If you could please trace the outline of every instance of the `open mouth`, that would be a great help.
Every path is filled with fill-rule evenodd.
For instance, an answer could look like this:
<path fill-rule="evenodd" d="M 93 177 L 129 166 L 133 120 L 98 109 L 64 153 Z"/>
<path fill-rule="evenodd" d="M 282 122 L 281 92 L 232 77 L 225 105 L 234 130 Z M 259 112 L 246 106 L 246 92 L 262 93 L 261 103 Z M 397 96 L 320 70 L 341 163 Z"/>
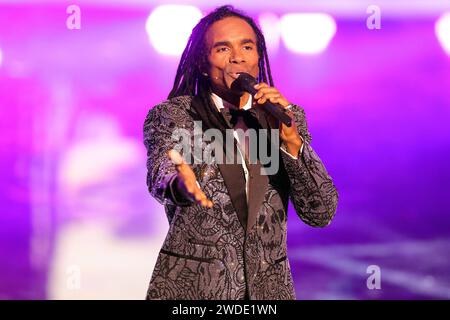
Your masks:
<path fill-rule="evenodd" d="M 244 72 L 245 71 L 241 71 L 239 72 L 229 72 L 228 75 L 234 79 L 237 79 L 238 78 L 240 73 Z"/>

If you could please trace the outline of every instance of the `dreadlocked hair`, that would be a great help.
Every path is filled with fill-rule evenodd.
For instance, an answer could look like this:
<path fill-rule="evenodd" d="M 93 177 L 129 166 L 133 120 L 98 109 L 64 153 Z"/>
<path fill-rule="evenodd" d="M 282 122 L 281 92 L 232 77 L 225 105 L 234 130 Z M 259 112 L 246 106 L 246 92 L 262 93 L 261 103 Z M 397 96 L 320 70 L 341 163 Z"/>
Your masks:
<path fill-rule="evenodd" d="M 259 58 L 258 64 L 259 68 L 258 82 L 265 82 L 272 86 L 274 85 L 271 73 L 269 61 L 264 37 L 260 29 L 251 17 L 246 15 L 228 4 L 217 8 L 213 11 L 201 19 L 198 24 L 194 27 L 190 37 L 181 57 L 172 89 L 168 96 L 169 99 L 175 97 L 183 95 L 189 95 L 194 96 L 201 91 L 209 88 L 209 81 L 200 81 L 206 77 L 202 73 L 206 71 L 207 61 L 207 51 L 205 39 L 206 32 L 212 24 L 227 17 L 237 17 L 246 21 L 252 28 L 256 35 L 257 41 L 257 50 Z"/>
<path fill-rule="evenodd" d="M 237 10 L 228 4 L 217 8 L 213 11 L 201 19 L 197 25 L 193 28 L 191 35 L 181 57 L 172 89 L 168 96 L 168 99 L 184 95 L 195 96 L 194 98 L 200 99 L 202 107 L 192 105 L 196 115 L 192 116 L 202 121 L 203 129 L 215 128 L 221 131 L 222 137 L 226 137 L 226 131 L 227 125 L 223 117 L 218 110 L 211 98 L 211 91 L 210 80 L 206 74 L 208 63 L 208 51 L 205 39 L 206 34 L 210 26 L 215 22 L 228 17 L 237 17 L 242 19 L 250 25 L 255 33 L 257 42 L 258 62 L 259 72 L 257 82 L 265 82 L 272 86 L 274 86 L 264 37 L 260 29 L 252 18 Z M 225 152 L 228 152 L 225 147 L 223 143 Z"/>

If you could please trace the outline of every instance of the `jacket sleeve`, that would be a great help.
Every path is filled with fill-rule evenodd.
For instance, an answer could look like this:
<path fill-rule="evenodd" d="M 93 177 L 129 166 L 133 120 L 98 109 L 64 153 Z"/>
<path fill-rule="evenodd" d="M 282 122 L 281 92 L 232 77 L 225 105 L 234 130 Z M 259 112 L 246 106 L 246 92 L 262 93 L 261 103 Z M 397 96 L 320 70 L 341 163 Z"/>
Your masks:
<path fill-rule="evenodd" d="M 186 206 L 191 204 L 191 201 L 180 196 L 180 193 L 175 189 L 177 173 L 175 166 L 168 157 L 168 151 L 174 148 L 177 142 L 172 137 L 174 130 L 182 126 L 187 116 L 184 111 L 175 104 L 165 100 L 163 103 L 157 105 L 149 111 L 144 122 L 143 134 L 144 144 L 147 150 L 147 159 L 146 163 L 147 169 L 147 177 L 146 181 L 149 192 L 159 203 L 180 206 Z"/>
<path fill-rule="evenodd" d="M 319 227 L 324 227 L 329 225 L 335 214 L 338 201 L 338 192 L 322 161 L 310 145 L 311 140 L 311 136 L 308 130 L 304 109 L 296 105 L 292 105 L 292 110 L 295 122 L 299 133 L 303 140 L 303 150 L 296 159 L 284 152 L 281 152 L 282 159 L 290 182 L 290 188 L 289 195 L 295 209 L 300 219 L 310 226 Z"/>

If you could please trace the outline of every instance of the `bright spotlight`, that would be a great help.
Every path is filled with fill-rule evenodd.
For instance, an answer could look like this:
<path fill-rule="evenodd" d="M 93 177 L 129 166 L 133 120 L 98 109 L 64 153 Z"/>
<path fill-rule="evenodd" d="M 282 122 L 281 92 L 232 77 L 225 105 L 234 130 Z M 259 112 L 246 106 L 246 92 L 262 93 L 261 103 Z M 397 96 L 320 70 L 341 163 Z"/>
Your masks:
<path fill-rule="evenodd" d="M 315 13 L 296 13 L 292 14 L 286 14 L 281 19 L 281 36 L 287 48 L 296 53 L 309 54 L 316 54 L 325 50 L 336 32 L 336 24 L 333 18 L 329 14 Z"/>
<path fill-rule="evenodd" d="M 450 56 L 450 12 L 443 14 L 436 22 L 435 26 L 435 30 L 436 36 L 438 39 L 445 52 Z"/>
<path fill-rule="evenodd" d="M 266 44 L 268 48 L 272 53 L 277 51 L 279 46 L 280 38 L 280 25 L 278 16 L 274 14 L 270 13 L 264 13 L 259 16 L 259 23 L 263 32 Z"/>
<path fill-rule="evenodd" d="M 203 16 L 201 12 L 197 7 L 186 5 L 161 5 L 154 9 L 146 21 L 146 28 L 150 41 L 156 50 L 160 53 L 170 55 L 180 55 L 185 47 L 193 28 Z"/>

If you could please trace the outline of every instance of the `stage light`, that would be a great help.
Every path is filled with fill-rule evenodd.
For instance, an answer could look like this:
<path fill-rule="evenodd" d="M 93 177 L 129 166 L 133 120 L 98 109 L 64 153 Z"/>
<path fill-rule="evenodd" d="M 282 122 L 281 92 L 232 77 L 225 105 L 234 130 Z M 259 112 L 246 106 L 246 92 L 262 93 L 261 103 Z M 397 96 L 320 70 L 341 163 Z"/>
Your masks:
<path fill-rule="evenodd" d="M 3 54 L 1 48 L 0 49 L 0 68 L 2 66 L 3 58 Z"/>
<path fill-rule="evenodd" d="M 435 30 L 436 36 L 438 39 L 445 52 L 450 56 L 450 12 L 444 14 L 436 21 L 435 26 Z"/>
<path fill-rule="evenodd" d="M 265 38 L 266 46 L 272 53 L 278 51 L 280 39 L 280 25 L 278 16 L 274 14 L 270 13 L 264 13 L 259 16 L 258 20 Z"/>
<path fill-rule="evenodd" d="M 333 18 L 329 14 L 315 13 L 295 13 L 293 14 L 287 14 L 282 17 L 280 22 L 281 28 L 281 36 L 287 48 L 297 53 L 308 54 L 316 54 L 324 51 L 333 37 L 336 31 L 336 24 Z"/>
<path fill-rule="evenodd" d="M 201 18 L 202 14 L 200 10 L 194 6 L 182 5 L 161 5 L 154 9 L 147 19 L 145 27 L 151 43 L 159 53 L 170 55 L 180 55 L 185 47 L 189 37 L 193 28 Z"/>

